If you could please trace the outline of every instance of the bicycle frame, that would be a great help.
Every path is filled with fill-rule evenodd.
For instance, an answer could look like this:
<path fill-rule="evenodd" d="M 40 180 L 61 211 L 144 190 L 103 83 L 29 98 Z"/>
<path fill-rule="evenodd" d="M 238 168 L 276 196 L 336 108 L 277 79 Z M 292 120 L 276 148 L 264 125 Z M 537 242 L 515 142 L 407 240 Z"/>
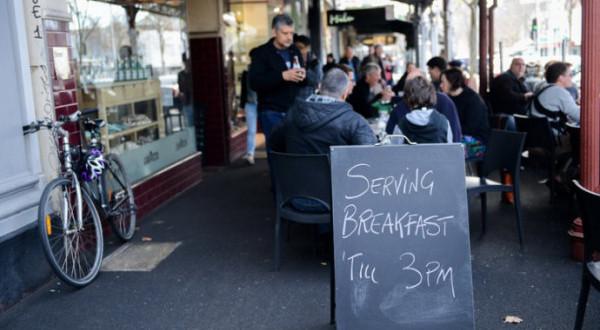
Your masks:
<path fill-rule="evenodd" d="M 69 234 L 83 229 L 82 198 L 81 187 L 77 176 L 73 170 L 73 162 L 71 154 L 71 146 L 69 140 L 69 133 L 60 126 L 57 126 L 52 128 L 52 133 L 60 137 L 62 144 L 64 175 L 72 180 L 75 189 L 77 208 L 77 229 L 69 230 L 67 221 L 68 217 L 67 211 L 69 212 L 66 201 L 65 200 L 63 219 L 63 228 L 66 233 Z"/>

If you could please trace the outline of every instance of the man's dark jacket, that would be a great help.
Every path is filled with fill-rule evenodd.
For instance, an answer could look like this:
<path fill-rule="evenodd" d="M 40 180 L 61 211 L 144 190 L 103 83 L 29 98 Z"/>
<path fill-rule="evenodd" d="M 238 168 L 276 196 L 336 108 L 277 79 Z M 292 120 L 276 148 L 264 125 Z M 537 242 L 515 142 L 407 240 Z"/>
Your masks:
<path fill-rule="evenodd" d="M 359 73 L 360 69 L 360 60 L 355 56 L 354 56 L 350 59 L 349 59 L 345 57 L 340 58 L 340 59 L 339 63 L 342 64 L 346 65 L 353 71 L 355 75 L 355 79 L 358 80 Z"/>
<path fill-rule="evenodd" d="M 269 141 L 274 151 L 304 154 L 329 154 L 329 147 L 339 145 L 356 145 L 375 144 L 377 140 L 373 132 L 364 118 L 352 110 L 351 106 L 347 103 L 342 101 L 324 102 L 315 101 L 314 96 L 306 100 L 298 99 L 294 104 L 283 122 L 274 129 Z"/>
<path fill-rule="evenodd" d="M 280 112 L 286 112 L 292 104 L 296 97 L 301 87 L 306 86 L 306 79 L 300 83 L 288 82 L 283 79 L 282 72 L 288 70 L 285 62 L 281 56 L 277 53 L 277 49 L 273 43 L 271 38 L 268 42 L 256 48 L 253 54 L 249 72 L 250 78 L 250 87 L 257 92 L 258 100 L 258 111 L 270 110 Z M 294 56 L 297 56 L 301 66 L 304 67 L 303 59 L 298 49 L 293 45 L 288 48 L 290 52 L 290 59 L 293 60 Z"/>
<path fill-rule="evenodd" d="M 369 100 L 370 91 L 370 87 L 364 78 L 358 81 L 347 101 L 351 104 L 354 110 L 365 118 L 369 119 L 378 117 L 379 115 L 378 110 L 371 105 L 383 97 L 382 96 L 381 93 L 377 94 L 372 100 Z"/>
<path fill-rule="evenodd" d="M 527 114 L 527 108 L 529 104 L 529 100 L 526 99 L 524 94 L 529 92 L 527 88 L 521 80 L 517 79 L 515 75 L 510 70 L 501 74 L 492 80 L 490 88 L 490 96 L 493 113 L 520 114 Z"/>
<path fill-rule="evenodd" d="M 436 92 L 437 104 L 433 107 L 440 113 L 446 117 L 449 122 L 452 132 L 453 142 L 461 142 L 462 138 L 462 132 L 458 113 L 455 105 L 449 97 L 442 93 Z M 390 114 L 386 128 L 386 134 L 393 134 L 395 126 L 401 121 L 410 110 L 408 106 L 403 99 L 398 100 L 393 100 L 395 105 L 393 110 Z"/>

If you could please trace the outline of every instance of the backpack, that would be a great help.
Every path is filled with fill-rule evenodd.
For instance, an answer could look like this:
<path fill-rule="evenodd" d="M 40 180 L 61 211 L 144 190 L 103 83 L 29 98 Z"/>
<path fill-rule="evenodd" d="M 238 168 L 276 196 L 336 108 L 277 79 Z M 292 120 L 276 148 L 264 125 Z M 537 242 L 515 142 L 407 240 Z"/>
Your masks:
<path fill-rule="evenodd" d="M 540 113 L 553 120 L 549 121 L 552 128 L 558 129 L 561 133 L 565 131 L 564 127 L 567 122 L 567 117 L 563 112 L 559 111 L 552 111 L 544 107 L 539 100 L 540 95 L 549 88 L 555 85 L 549 84 L 536 93 L 533 98 L 533 103 L 536 110 Z"/>

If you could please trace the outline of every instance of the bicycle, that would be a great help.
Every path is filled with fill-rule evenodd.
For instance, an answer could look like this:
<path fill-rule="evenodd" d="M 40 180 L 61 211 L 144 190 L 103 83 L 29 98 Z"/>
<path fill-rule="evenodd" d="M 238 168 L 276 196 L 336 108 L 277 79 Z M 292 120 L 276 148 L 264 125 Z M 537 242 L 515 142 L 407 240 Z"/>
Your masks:
<path fill-rule="evenodd" d="M 104 248 L 103 229 L 99 209 L 104 219 L 109 219 L 114 231 L 120 239 L 125 241 L 131 239 L 135 231 L 136 211 L 133 194 L 122 164 L 116 155 L 110 154 L 104 157 L 102 153 L 103 146 L 99 141 L 99 129 L 105 123 L 100 120 L 85 119 L 83 123 L 85 128 L 93 133 L 89 149 L 73 148 L 69 141 L 69 134 L 62 126 L 67 123 L 80 121 L 80 111 L 68 116 L 64 116 L 55 122 L 49 119 L 39 120 L 22 127 L 25 135 L 34 133 L 42 129 L 51 130 L 52 139 L 57 147 L 58 157 L 62 161 L 58 176 L 47 184 L 40 199 L 38 213 L 38 232 L 40 236 L 44 253 L 53 270 L 62 281 L 74 287 L 84 287 L 93 281 L 97 276 L 101 267 Z"/>

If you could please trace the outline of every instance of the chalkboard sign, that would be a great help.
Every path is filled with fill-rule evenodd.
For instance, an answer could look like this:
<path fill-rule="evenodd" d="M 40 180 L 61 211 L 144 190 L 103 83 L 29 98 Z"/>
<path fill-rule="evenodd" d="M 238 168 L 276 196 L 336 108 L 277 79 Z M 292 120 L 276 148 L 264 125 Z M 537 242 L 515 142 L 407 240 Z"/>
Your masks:
<path fill-rule="evenodd" d="M 432 144 L 407 146 L 347 146 L 331 148 L 334 247 L 336 292 L 337 329 L 474 329 L 473 297 L 467 202 L 465 186 L 464 153 L 461 144 Z"/>

